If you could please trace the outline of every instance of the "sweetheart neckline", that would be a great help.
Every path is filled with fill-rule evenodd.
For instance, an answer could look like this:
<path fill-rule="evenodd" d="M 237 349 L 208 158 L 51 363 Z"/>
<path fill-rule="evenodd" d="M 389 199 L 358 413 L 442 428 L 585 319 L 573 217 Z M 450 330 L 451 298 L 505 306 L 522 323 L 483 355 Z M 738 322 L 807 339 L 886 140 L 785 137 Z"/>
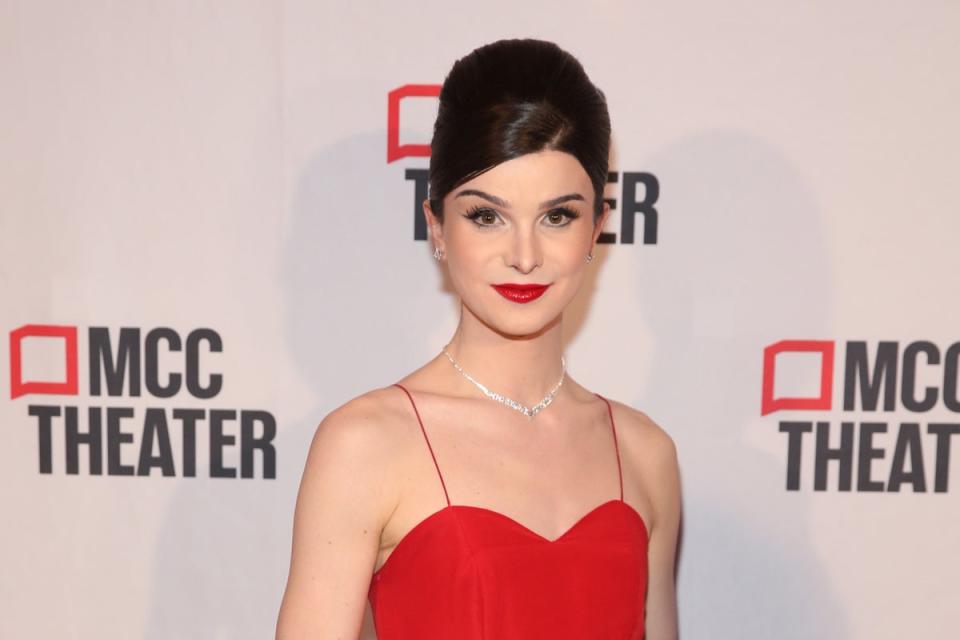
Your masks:
<path fill-rule="evenodd" d="M 481 506 L 457 504 L 449 504 L 428 515 L 411 528 L 397 543 L 380 568 L 373 572 L 373 577 L 377 578 L 389 564 L 397 552 L 413 534 L 445 512 L 457 509 L 486 513 L 496 516 L 531 536 L 540 544 L 553 545 L 559 543 L 590 517 L 608 505 L 620 503 L 639 520 L 645 538 L 649 538 L 649 530 L 643 516 L 630 504 L 619 498 L 614 498 L 593 507 L 579 518 L 556 538 L 552 539 L 547 538 L 511 517 L 501 512 Z"/>

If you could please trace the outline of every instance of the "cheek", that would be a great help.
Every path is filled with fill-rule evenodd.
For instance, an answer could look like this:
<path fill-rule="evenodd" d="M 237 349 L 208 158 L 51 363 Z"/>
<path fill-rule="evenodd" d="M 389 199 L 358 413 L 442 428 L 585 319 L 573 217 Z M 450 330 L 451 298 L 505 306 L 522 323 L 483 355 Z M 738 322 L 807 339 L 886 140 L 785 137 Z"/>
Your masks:
<path fill-rule="evenodd" d="M 458 238 L 448 243 L 449 247 L 449 261 L 451 270 L 456 272 L 469 273 L 473 274 L 482 269 L 486 261 L 482 245 L 478 243 L 474 242 L 473 243 L 462 241 Z"/>
<path fill-rule="evenodd" d="M 587 243 L 575 242 L 571 242 L 562 247 L 558 247 L 553 256 L 553 261 L 556 266 L 558 272 L 571 277 L 581 277 L 587 265 L 585 257 L 588 250 L 583 248 Z"/>
<path fill-rule="evenodd" d="M 490 266 L 491 260 L 490 251 L 482 243 L 465 241 L 461 238 L 451 238 L 448 242 L 449 251 L 447 269 L 452 283 L 461 296 L 471 297 L 470 291 L 486 283 L 489 278 L 493 277 Z"/>
<path fill-rule="evenodd" d="M 574 248 L 567 246 L 563 252 L 558 252 L 554 257 L 555 277 L 564 281 L 564 289 L 568 297 L 572 298 L 580 288 L 585 279 L 588 267 L 585 257 L 588 250 L 580 248 L 579 243 Z"/>
<path fill-rule="evenodd" d="M 568 265 L 563 273 L 563 277 L 566 282 L 566 288 L 570 297 L 574 296 L 581 286 L 584 280 L 585 270 L 582 266 L 577 263 L 572 263 Z"/>

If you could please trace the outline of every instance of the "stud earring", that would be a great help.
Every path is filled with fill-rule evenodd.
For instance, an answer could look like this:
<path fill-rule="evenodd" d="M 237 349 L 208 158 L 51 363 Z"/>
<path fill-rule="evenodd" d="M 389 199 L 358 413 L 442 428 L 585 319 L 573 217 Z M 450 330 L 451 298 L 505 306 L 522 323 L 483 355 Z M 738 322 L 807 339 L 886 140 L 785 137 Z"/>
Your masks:
<path fill-rule="evenodd" d="M 588 254 L 586 258 L 586 262 L 591 262 L 593 258 L 593 256 L 592 252 Z"/>
<path fill-rule="evenodd" d="M 442 258 L 442 253 L 439 247 L 436 247 L 433 256 L 438 262 Z"/>

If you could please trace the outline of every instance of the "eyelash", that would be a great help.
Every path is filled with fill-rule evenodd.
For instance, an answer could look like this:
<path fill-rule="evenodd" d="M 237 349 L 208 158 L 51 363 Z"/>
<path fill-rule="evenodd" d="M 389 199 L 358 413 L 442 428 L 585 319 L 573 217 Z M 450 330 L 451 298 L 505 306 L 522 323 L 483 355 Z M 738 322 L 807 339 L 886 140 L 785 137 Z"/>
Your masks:
<path fill-rule="evenodd" d="M 477 221 L 481 216 L 487 213 L 497 214 L 495 211 L 487 207 L 479 205 L 475 205 L 469 209 L 464 213 L 464 217 L 470 220 L 479 227 L 489 227 L 493 224 L 483 224 Z M 560 213 L 566 221 L 561 224 L 547 225 L 554 227 L 564 227 L 568 225 L 575 219 L 580 217 L 579 213 L 566 207 L 557 207 L 548 212 L 547 216 L 557 213 Z"/>

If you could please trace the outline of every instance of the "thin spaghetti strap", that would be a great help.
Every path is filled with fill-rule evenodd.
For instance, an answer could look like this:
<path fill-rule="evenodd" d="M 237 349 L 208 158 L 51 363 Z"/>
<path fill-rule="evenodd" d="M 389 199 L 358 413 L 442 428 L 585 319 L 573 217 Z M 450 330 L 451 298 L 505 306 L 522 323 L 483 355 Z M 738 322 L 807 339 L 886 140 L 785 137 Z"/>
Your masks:
<path fill-rule="evenodd" d="M 406 388 L 398 383 L 394 383 L 394 385 L 402 389 L 406 394 L 410 401 L 415 413 L 422 432 L 435 465 L 446 499 L 447 505 L 450 506 L 450 500 L 441 472 L 425 429 L 412 396 Z"/>
<path fill-rule="evenodd" d="M 607 407 L 614 441 L 618 470 L 618 474 L 620 487 L 620 501 L 623 502 L 623 485 L 622 470 L 616 434 L 615 422 L 613 416 L 611 403 L 604 397 L 597 393 L 594 394 L 605 402 Z"/>

